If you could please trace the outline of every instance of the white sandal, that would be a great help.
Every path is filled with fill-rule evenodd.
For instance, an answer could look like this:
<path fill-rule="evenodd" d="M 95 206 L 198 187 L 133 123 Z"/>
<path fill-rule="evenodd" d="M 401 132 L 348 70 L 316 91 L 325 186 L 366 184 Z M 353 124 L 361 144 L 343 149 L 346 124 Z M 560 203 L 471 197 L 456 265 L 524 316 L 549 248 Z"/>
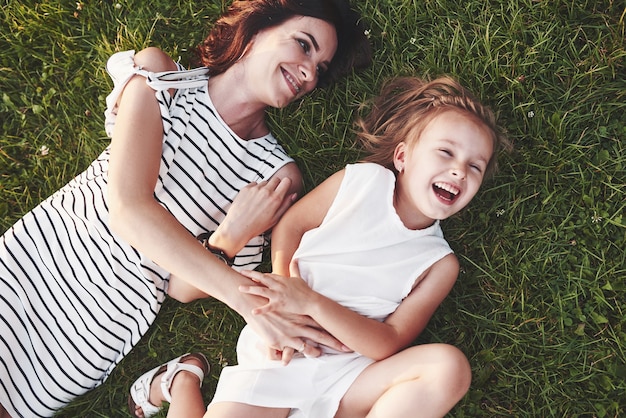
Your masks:
<path fill-rule="evenodd" d="M 129 410 L 132 416 L 137 416 L 136 413 L 137 406 L 141 408 L 145 418 L 149 418 L 157 414 L 162 408 L 162 406 L 158 407 L 149 402 L 150 388 L 155 376 L 163 372 L 160 385 L 163 396 L 167 402 L 171 403 L 170 387 L 176 374 L 181 371 L 187 371 L 192 373 L 200 379 L 200 388 L 205 375 L 209 370 L 209 365 L 208 361 L 204 355 L 200 353 L 187 353 L 147 372 L 134 382 L 131 387 L 128 399 L 128 404 Z M 198 360 L 203 364 L 202 368 L 189 364 L 181 363 L 190 358 L 194 358 Z"/>

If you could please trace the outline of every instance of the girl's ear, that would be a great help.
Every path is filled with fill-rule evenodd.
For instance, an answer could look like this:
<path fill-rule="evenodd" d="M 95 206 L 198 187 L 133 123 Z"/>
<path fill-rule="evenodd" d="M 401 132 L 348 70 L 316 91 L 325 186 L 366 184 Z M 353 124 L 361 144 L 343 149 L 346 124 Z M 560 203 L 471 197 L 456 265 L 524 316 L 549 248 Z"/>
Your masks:
<path fill-rule="evenodd" d="M 394 151 L 393 160 L 394 166 L 399 174 L 404 171 L 405 161 L 406 157 L 407 147 L 405 142 L 400 142 L 396 147 Z"/>

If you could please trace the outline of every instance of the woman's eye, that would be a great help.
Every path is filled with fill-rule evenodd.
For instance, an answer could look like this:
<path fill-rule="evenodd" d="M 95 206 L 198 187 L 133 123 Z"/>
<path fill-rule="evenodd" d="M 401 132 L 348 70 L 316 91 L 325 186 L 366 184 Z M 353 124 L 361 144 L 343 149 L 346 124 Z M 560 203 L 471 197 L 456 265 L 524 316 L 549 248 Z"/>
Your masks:
<path fill-rule="evenodd" d="M 298 39 L 297 41 L 300 45 L 304 52 L 308 54 L 310 50 L 310 46 L 308 42 L 304 40 Z"/>

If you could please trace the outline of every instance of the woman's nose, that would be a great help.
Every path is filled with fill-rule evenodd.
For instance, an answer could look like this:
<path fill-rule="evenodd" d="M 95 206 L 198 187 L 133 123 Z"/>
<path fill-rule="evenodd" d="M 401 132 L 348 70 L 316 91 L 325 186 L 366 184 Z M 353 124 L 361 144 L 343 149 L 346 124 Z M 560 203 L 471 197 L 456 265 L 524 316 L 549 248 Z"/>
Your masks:
<path fill-rule="evenodd" d="M 307 61 L 308 62 L 304 63 L 300 66 L 300 70 L 304 81 L 306 81 L 310 82 L 315 80 L 316 74 L 316 66 L 313 62 Z"/>

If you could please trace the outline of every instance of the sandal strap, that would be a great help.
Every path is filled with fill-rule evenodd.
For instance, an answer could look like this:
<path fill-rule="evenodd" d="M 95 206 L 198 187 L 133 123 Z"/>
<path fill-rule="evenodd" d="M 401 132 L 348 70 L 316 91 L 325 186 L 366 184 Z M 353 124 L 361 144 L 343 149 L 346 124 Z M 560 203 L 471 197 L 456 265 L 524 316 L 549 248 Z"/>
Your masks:
<path fill-rule="evenodd" d="M 200 388 L 202 385 L 205 372 L 209 370 L 209 365 L 208 361 L 204 355 L 200 353 L 188 353 L 172 360 L 145 373 L 134 382 L 131 387 L 128 399 L 129 412 L 134 416 L 137 406 L 142 409 L 144 417 L 149 418 L 159 413 L 163 406 L 156 406 L 149 402 L 150 388 L 155 376 L 162 373 L 160 381 L 160 387 L 166 401 L 171 403 L 171 398 L 170 389 L 173 379 L 178 372 L 183 371 L 187 371 L 192 373 L 200 379 Z M 190 358 L 193 358 L 201 362 L 203 367 L 179 363 Z"/>
<path fill-rule="evenodd" d="M 200 382 L 200 387 L 202 387 L 204 376 L 204 370 L 197 366 L 181 362 L 190 357 L 198 359 L 208 364 L 205 357 L 200 354 L 192 353 L 190 354 L 186 354 L 178 358 L 171 361 L 166 364 L 167 368 L 164 374 L 162 375 L 160 385 L 163 396 L 167 402 L 171 403 L 171 396 L 170 389 L 174 378 L 176 374 L 182 371 L 190 372 L 199 378 Z"/>

